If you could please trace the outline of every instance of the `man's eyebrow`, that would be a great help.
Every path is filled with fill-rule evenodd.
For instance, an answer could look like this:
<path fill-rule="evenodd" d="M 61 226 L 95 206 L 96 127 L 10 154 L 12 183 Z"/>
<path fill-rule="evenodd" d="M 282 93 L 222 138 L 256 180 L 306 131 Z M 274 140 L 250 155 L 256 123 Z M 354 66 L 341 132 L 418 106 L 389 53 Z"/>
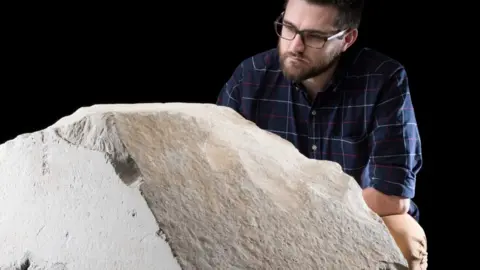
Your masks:
<path fill-rule="evenodd" d="M 333 32 L 328 32 L 316 29 L 304 29 L 303 31 L 314 33 L 322 35 L 329 35 Z M 296 28 L 297 28 L 293 23 L 287 20 L 283 19 L 283 23 L 287 25 L 294 26 Z"/>

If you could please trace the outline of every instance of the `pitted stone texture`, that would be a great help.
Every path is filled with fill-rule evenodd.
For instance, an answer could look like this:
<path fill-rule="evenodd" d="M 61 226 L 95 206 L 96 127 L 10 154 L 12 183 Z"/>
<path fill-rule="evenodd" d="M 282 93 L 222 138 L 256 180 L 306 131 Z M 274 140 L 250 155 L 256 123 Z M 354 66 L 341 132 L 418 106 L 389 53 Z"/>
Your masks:
<path fill-rule="evenodd" d="M 201 269 L 406 269 L 406 262 L 381 219 L 370 210 L 363 201 L 360 186 L 334 162 L 311 160 L 302 155 L 288 142 L 275 135 L 260 129 L 230 109 L 208 104 L 167 103 L 163 104 L 128 104 L 100 105 L 82 108 L 43 131 L 21 136 L 0 146 L 0 241 L 4 243 L 0 257 L 0 267 L 14 265 L 27 251 L 51 265 L 59 261 L 69 269 Z"/>

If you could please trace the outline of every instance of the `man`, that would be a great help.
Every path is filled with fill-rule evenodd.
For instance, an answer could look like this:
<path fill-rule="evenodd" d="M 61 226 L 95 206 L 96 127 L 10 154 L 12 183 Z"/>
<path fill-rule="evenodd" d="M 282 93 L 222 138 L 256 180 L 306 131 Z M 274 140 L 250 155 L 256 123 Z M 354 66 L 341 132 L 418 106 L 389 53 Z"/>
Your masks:
<path fill-rule="evenodd" d="M 364 1 L 346 0 L 290 0 L 286 2 L 285 10 L 274 23 L 276 33 L 279 37 L 278 47 L 242 61 L 221 91 L 217 104 L 230 107 L 262 128 L 278 135 L 291 142 L 308 158 L 337 161 L 346 172 L 356 179 L 363 188 L 363 197 L 369 207 L 383 218 L 395 240 L 409 263 L 411 269 L 427 269 L 426 238 L 424 232 L 418 223 L 418 209 L 410 199 L 414 197 L 416 175 L 422 166 L 421 145 L 410 95 L 406 71 L 400 63 L 378 52 L 367 48 L 356 50 L 351 47 L 356 42 Z"/>

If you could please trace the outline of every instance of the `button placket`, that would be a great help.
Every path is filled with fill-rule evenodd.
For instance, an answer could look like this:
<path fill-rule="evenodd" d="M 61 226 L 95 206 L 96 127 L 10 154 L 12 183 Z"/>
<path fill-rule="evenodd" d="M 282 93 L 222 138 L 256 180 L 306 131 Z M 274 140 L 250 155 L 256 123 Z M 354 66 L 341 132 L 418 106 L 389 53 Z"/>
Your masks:
<path fill-rule="evenodd" d="M 312 155 L 311 153 L 312 158 L 316 159 L 317 158 L 317 154 L 316 149 L 317 151 L 316 141 L 316 125 L 316 112 L 312 107 L 311 116 L 311 123 L 310 128 L 311 126 L 311 133 L 310 131 L 311 136 L 311 140 L 310 141 L 312 146 L 311 147 Z"/>

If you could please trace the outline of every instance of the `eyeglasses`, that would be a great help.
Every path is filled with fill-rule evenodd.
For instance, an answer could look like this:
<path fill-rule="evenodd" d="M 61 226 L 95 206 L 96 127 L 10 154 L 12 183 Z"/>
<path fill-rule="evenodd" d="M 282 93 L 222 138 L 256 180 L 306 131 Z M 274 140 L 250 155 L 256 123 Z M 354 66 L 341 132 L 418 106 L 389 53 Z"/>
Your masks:
<path fill-rule="evenodd" d="M 314 31 L 310 30 L 298 30 L 295 26 L 287 24 L 282 23 L 284 14 L 283 11 L 274 23 L 275 29 L 276 34 L 281 38 L 292 41 L 295 38 L 297 34 L 301 37 L 302 41 L 306 46 L 311 47 L 317 49 L 321 49 L 324 47 L 325 43 L 336 38 L 341 38 L 348 30 L 342 30 L 337 33 L 330 36 L 326 36 Z"/>

